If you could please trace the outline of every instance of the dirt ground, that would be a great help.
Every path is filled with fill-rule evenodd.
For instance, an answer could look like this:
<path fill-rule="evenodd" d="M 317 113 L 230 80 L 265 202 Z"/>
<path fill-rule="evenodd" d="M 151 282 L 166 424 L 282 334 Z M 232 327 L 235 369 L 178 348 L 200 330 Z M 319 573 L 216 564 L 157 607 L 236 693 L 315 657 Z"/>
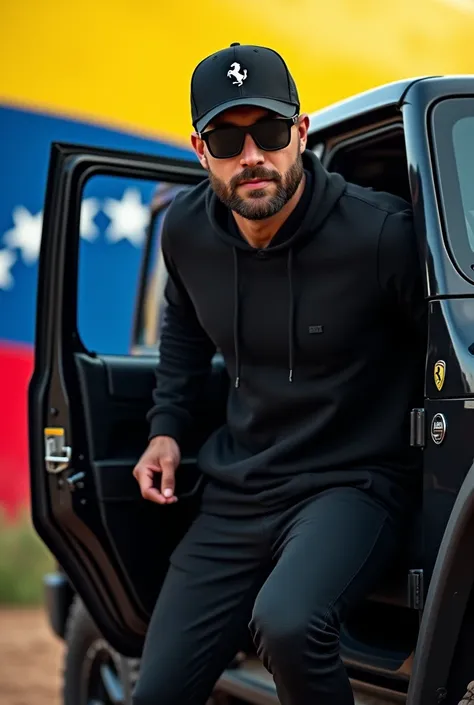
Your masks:
<path fill-rule="evenodd" d="M 1 608 L 0 614 L 0 705 L 60 705 L 60 685 L 63 647 L 60 641 L 52 635 L 43 610 L 9 609 Z"/>

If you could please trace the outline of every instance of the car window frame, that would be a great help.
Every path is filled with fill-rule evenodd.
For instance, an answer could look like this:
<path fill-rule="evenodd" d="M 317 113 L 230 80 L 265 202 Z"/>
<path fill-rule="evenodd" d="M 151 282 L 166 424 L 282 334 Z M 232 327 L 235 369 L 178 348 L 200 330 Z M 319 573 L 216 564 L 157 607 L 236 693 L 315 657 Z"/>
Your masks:
<path fill-rule="evenodd" d="M 442 230 L 446 248 L 453 264 L 461 275 L 471 283 L 474 283 L 474 252 L 469 243 L 469 235 L 467 226 L 459 171 L 456 160 L 456 152 L 453 134 L 455 124 L 465 117 L 472 117 L 474 126 L 474 95 L 449 96 L 437 102 L 432 109 L 429 124 L 430 145 Z"/>
<path fill-rule="evenodd" d="M 163 220 L 158 230 L 156 226 L 158 218 L 169 208 L 178 192 L 190 187 L 184 184 L 164 183 L 158 186 L 150 208 L 150 219 L 146 232 L 146 242 L 139 276 L 130 348 L 130 356 L 157 356 L 160 336 L 160 329 L 159 322 L 162 317 L 161 311 L 164 303 L 164 284 L 161 288 L 160 296 L 155 299 L 150 298 L 150 291 L 157 268 L 165 267 L 160 245 Z M 146 309 L 152 300 L 155 314 L 148 320 Z M 155 243 L 158 237 L 158 248 L 155 253 Z"/>
<path fill-rule="evenodd" d="M 403 120 L 400 116 L 384 121 L 376 122 L 353 131 L 349 131 L 338 136 L 328 141 L 324 156 L 322 163 L 329 171 L 333 170 L 335 160 L 342 153 L 355 148 L 358 150 L 363 148 L 368 145 L 376 143 L 394 135 L 399 136 L 405 141 L 405 132 Z M 405 158 L 407 155 L 405 144 Z M 408 168 L 407 170 L 407 182 L 408 180 Z M 411 197 L 410 199 L 410 205 L 412 205 Z M 341 174 L 346 177 L 345 173 Z"/>

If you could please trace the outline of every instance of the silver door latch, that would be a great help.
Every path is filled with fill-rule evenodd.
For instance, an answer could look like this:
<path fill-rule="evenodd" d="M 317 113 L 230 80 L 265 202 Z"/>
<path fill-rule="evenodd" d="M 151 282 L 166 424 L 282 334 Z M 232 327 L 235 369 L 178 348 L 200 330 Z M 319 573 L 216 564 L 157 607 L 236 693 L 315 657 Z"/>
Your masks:
<path fill-rule="evenodd" d="M 65 430 L 62 428 L 53 428 L 49 427 L 44 429 L 45 452 L 45 458 L 46 472 L 56 474 L 61 472 L 69 467 L 72 452 L 71 448 L 65 444 Z"/>

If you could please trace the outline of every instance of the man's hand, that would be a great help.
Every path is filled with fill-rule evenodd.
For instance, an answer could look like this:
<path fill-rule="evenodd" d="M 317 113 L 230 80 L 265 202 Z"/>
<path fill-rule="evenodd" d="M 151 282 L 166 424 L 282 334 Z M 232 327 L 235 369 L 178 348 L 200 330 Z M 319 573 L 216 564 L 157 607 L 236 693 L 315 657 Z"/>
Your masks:
<path fill-rule="evenodd" d="M 144 498 L 160 504 L 172 504 L 178 500 L 174 494 L 175 488 L 175 472 L 180 462 L 181 456 L 179 446 L 173 438 L 166 436 L 157 436 L 151 440 L 148 447 L 141 457 L 134 469 L 133 474 L 140 486 L 141 493 Z M 161 491 L 153 486 L 154 473 L 161 473 Z"/>

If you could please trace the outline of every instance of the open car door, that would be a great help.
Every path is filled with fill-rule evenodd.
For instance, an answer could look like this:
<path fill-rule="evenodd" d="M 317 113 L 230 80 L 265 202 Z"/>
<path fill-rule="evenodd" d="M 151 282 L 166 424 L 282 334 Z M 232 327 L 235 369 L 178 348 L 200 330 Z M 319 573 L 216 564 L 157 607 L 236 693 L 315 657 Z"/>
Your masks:
<path fill-rule="evenodd" d="M 150 405 L 158 352 L 136 333 L 146 317 L 156 324 L 159 311 L 152 298 L 163 294 L 163 271 L 156 276 L 155 260 L 160 265 L 155 233 L 166 208 L 179 187 L 193 186 L 207 175 L 197 163 L 67 144 L 52 144 L 39 268 L 34 372 L 29 389 L 29 431 L 32 515 L 36 530 L 61 565 L 106 640 L 124 656 L 139 656 L 148 621 L 168 566 L 168 557 L 194 515 L 195 456 L 198 446 L 222 416 L 224 370 L 218 362 L 214 365 L 192 439 L 182 448 L 182 466 L 178 472 L 178 481 L 184 483 L 180 502 L 164 507 L 143 500 L 131 471 L 147 445 L 149 427 L 145 417 Z M 89 286 L 80 276 L 81 231 L 83 194 L 91 178 L 112 178 L 142 180 L 149 187 L 158 184 L 150 214 L 138 287 L 138 304 L 134 326 L 133 354 L 104 354 L 90 349 L 78 323 L 78 286 Z M 90 300 L 84 318 L 98 315 Z M 104 331 L 114 323 L 102 310 Z M 147 288 L 144 283 L 149 274 L 154 285 Z M 106 259 L 94 280 L 100 281 Z"/>

